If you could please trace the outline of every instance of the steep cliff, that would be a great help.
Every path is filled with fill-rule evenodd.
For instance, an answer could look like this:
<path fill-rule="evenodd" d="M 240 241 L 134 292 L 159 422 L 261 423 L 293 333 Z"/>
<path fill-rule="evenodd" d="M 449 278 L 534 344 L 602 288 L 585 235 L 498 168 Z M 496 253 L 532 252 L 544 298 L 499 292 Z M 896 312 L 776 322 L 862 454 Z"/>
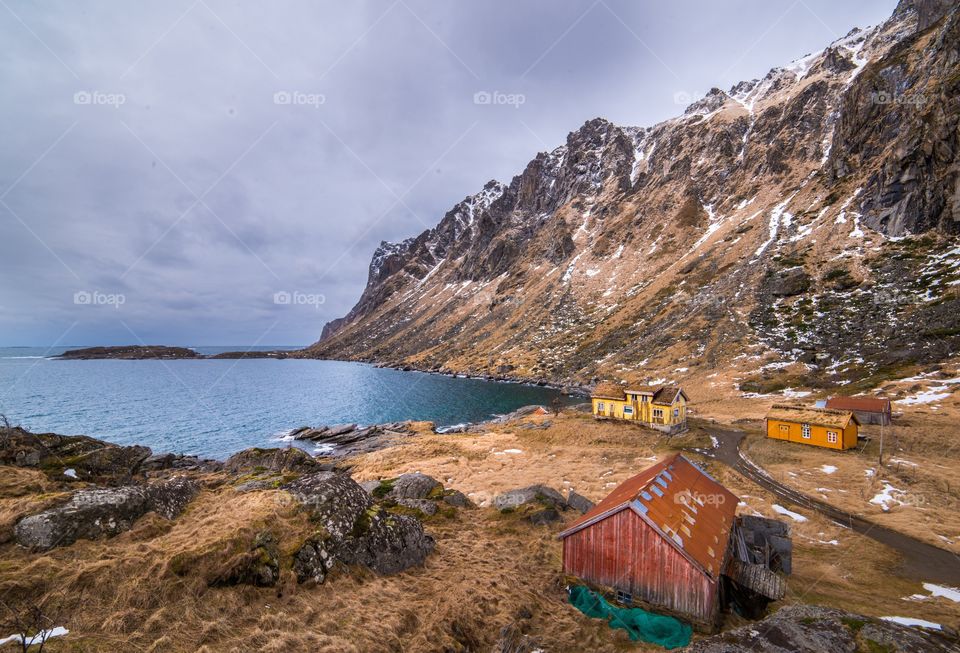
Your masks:
<path fill-rule="evenodd" d="M 911 364 L 935 362 L 955 353 L 960 345 L 960 247 L 960 173 L 956 162 L 960 116 L 960 13 L 951 3 L 932 0 L 904 1 L 884 25 L 854 31 L 823 49 L 725 91 L 716 88 L 677 117 L 651 127 L 621 127 L 599 118 L 589 121 L 552 152 L 539 154 L 507 185 L 492 181 L 449 211 L 437 226 L 399 244 L 381 243 L 371 262 L 367 287 L 350 314 L 329 324 L 306 354 L 579 383 L 602 377 L 647 380 L 723 368 L 753 379 L 762 366 L 767 382 L 819 384 L 874 377 Z"/>

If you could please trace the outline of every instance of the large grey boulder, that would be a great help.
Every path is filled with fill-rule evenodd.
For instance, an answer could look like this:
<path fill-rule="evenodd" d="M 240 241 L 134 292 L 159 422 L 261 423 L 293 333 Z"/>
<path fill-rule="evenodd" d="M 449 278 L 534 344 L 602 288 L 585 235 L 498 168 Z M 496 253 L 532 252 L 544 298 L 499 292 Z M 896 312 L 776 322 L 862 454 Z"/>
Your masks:
<path fill-rule="evenodd" d="M 66 546 L 80 539 L 95 539 L 102 536 L 112 537 L 131 528 L 136 520 L 145 514 L 152 511 L 168 519 L 172 519 L 179 515 L 199 491 L 199 485 L 194 481 L 181 476 L 147 485 L 134 485 L 115 488 L 79 490 L 65 504 L 22 519 L 14 529 L 15 540 L 21 545 L 34 550 L 46 550 L 59 546 Z"/>
<path fill-rule="evenodd" d="M 523 488 L 513 490 L 497 495 L 494 499 L 493 504 L 495 508 L 502 511 L 517 508 L 524 505 L 537 503 L 551 508 L 566 509 L 568 505 L 565 499 L 557 490 L 541 484 L 537 484 Z"/>
<path fill-rule="evenodd" d="M 474 504 L 465 494 L 457 490 L 453 490 L 444 494 L 443 499 L 444 502 L 452 506 L 459 508 L 473 508 Z"/>
<path fill-rule="evenodd" d="M 435 489 L 441 486 L 440 482 L 430 476 L 417 472 L 404 474 L 393 480 L 391 488 L 383 498 L 393 500 L 406 499 L 427 499 Z"/>
<path fill-rule="evenodd" d="M 393 514 L 380 506 L 376 506 L 367 512 L 352 534 L 338 547 L 337 558 L 347 564 L 365 566 L 381 574 L 392 574 L 422 564 L 435 547 L 433 538 L 425 534 L 421 522 L 412 516 Z"/>
<path fill-rule="evenodd" d="M 331 540 L 338 542 L 343 540 L 361 517 L 373 504 L 371 497 L 347 474 L 331 472 L 320 472 L 302 477 L 283 487 L 309 511 L 311 517 L 326 533 Z"/>
<path fill-rule="evenodd" d="M 568 492 L 567 503 L 569 506 L 583 514 L 587 512 L 595 506 L 595 503 L 587 498 L 571 490 Z"/>
<path fill-rule="evenodd" d="M 300 583 L 309 580 L 321 583 L 337 561 L 347 564 L 365 566 L 379 573 L 391 574 L 422 563 L 434 547 L 434 540 L 425 533 L 419 520 L 409 516 L 390 513 L 383 506 L 376 505 L 369 494 L 346 474 L 321 472 L 303 477 L 283 487 L 308 510 L 312 519 L 318 526 L 317 534 L 302 545 L 295 555 L 294 569 Z"/>

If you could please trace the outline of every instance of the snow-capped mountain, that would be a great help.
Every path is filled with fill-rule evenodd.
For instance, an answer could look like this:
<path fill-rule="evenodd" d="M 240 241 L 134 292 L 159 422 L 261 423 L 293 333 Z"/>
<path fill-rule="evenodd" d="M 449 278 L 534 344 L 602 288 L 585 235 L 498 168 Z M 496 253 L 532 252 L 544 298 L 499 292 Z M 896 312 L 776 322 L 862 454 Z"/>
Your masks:
<path fill-rule="evenodd" d="M 744 387 L 878 379 L 902 367 L 939 361 L 957 352 L 960 341 L 960 247 L 960 172 L 957 165 L 960 117 L 960 11 L 944 0 L 904 0 L 884 25 L 855 30 L 821 50 L 725 91 L 715 88 L 677 117 L 650 127 L 620 127 L 600 118 L 589 121 L 552 152 L 539 154 L 507 185 L 492 181 L 449 211 L 437 226 L 399 244 L 382 243 L 372 259 L 366 289 L 350 314 L 329 324 L 308 354 L 575 383 L 600 378 L 639 380 L 729 370 Z"/>

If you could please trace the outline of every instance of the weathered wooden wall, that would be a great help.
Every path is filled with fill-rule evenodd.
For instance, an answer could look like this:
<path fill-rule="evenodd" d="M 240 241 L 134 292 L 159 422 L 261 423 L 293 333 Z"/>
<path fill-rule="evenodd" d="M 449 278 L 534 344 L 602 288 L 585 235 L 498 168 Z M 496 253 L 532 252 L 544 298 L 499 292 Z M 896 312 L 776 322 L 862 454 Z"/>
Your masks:
<path fill-rule="evenodd" d="M 634 597 L 655 606 L 660 606 L 708 626 L 714 622 L 717 600 L 717 584 L 630 509 L 625 509 L 565 538 L 563 544 L 563 561 L 565 573 L 579 577 L 594 584 L 631 592 Z"/>

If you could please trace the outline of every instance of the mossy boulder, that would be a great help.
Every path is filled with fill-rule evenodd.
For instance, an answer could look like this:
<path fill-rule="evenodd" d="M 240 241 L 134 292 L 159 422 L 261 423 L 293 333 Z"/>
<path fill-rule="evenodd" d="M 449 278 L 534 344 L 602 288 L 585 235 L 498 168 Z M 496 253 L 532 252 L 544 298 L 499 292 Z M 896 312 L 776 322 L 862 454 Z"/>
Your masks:
<path fill-rule="evenodd" d="M 412 516 L 393 514 L 374 502 L 373 498 L 346 473 L 320 472 L 302 477 L 284 487 L 304 508 L 323 533 L 324 537 L 309 539 L 295 554 L 294 569 L 300 583 L 311 579 L 321 583 L 337 561 L 352 565 L 361 565 L 383 574 L 395 573 L 422 563 L 434 547 L 434 540 L 425 533 L 419 520 Z M 437 511 L 433 503 L 424 499 Z"/>
<path fill-rule="evenodd" d="M 103 536 L 111 537 L 130 529 L 137 520 L 148 512 L 154 512 L 167 519 L 173 519 L 182 512 L 199 491 L 199 485 L 194 481 L 185 477 L 175 477 L 155 483 L 109 488 L 79 490 L 65 504 L 22 519 L 14 528 L 14 535 L 18 544 L 34 550 L 46 550 L 56 547 L 69 545 L 79 539 L 95 539 Z"/>

